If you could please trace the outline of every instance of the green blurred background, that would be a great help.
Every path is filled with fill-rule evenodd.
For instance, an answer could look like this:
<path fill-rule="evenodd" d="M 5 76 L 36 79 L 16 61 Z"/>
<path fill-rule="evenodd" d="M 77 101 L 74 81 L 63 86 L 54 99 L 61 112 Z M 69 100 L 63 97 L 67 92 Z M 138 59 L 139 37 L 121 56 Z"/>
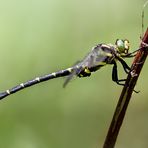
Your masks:
<path fill-rule="evenodd" d="M 0 65 L 1 69 L 0 76 L 0 90 L 2 91 L 32 78 L 69 67 L 78 60 L 82 58 L 88 53 L 90 49 L 98 43 L 114 43 L 117 38 L 126 38 L 130 40 L 131 44 L 131 50 L 133 51 L 138 48 L 140 40 L 141 30 L 141 11 L 144 0 L 89 0 L 20 0 L 0 0 Z M 0 148 L 100 148 L 103 144 L 110 122 L 122 88 L 111 81 L 111 74 L 112 66 L 107 66 L 95 73 L 90 78 L 74 79 L 64 90 L 62 86 L 64 78 L 55 79 L 24 90 L 0 101 Z M 117 148 L 148 148 L 148 92 L 147 75 L 148 77 L 147 61 L 144 66 L 136 87 L 136 90 L 142 91 L 138 94 L 134 93 L 131 101 L 122 127 L 116 145 Z M 145 28 L 147 27 L 148 21 L 148 6 L 145 10 Z M 126 77 L 121 66 L 119 66 L 120 77 Z M 132 61 L 128 59 L 127 62 L 130 65 Z"/>

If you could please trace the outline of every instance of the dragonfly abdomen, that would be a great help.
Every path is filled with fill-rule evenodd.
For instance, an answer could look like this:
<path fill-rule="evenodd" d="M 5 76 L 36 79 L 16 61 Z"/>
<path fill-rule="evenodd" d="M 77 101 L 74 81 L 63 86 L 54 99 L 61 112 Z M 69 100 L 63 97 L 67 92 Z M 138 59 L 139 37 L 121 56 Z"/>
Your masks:
<path fill-rule="evenodd" d="M 39 83 L 45 81 L 56 78 L 66 76 L 70 74 L 71 74 L 71 73 L 73 70 L 73 68 L 70 68 L 63 70 L 49 74 L 44 76 L 38 77 L 37 77 L 34 79 L 28 81 L 24 83 L 22 83 L 12 88 L 7 90 L 4 92 L 0 93 L 0 100 L 4 98 L 9 95 L 19 91 L 23 89 Z"/>

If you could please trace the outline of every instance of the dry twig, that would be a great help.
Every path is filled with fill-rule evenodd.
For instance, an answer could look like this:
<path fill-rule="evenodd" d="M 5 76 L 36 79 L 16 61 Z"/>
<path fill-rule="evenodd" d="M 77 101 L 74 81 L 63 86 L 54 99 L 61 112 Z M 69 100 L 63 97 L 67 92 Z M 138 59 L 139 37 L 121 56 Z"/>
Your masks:
<path fill-rule="evenodd" d="M 108 133 L 105 140 L 103 148 L 114 148 L 118 134 L 124 118 L 127 108 L 133 92 L 135 86 L 139 76 L 142 68 L 147 57 L 148 53 L 148 28 L 147 31 L 145 33 L 144 37 L 143 37 L 140 45 L 140 49 L 137 53 L 134 59 L 133 63 L 131 67 L 131 72 L 128 74 L 127 79 L 124 86 L 119 99 L 118 103 L 116 107 L 115 113 L 114 113 L 112 121 L 109 128 Z"/>

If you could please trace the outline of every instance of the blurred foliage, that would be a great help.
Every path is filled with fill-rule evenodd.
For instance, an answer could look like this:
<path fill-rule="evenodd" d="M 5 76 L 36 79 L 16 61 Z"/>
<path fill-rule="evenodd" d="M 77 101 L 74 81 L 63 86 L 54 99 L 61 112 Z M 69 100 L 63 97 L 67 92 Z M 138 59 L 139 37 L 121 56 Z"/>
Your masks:
<path fill-rule="evenodd" d="M 0 90 L 2 91 L 32 78 L 62 69 L 70 66 L 78 60 L 84 57 L 95 44 L 100 43 L 114 43 L 117 38 L 128 38 L 131 43 L 131 50 L 133 51 L 138 48 L 140 40 L 141 30 L 141 13 L 144 0 L 109 0 L 91 0 L 87 1 L 83 0 L 14 0 L 0 0 L 0 65 L 1 69 L 0 78 Z M 74 80 L 63 90 L 62 86 L 64 79 L 61 78 L 52 80 L 24 90 L 9 97 L 0 102 L 0 148 L 92 148 L 101 147 L 108 129 L 116 105 L 122 88 L 111 81 L 111 74 L 112 66 L 107 66 L 95 73 L 89 78 L 78 79 Z M 146 62 L 138 81 L 136 90 L 141 90 L 139 94 L 134 93 L 131 101 L 122 127 L 118 138 L 116 147 L 121 148 L 148 148 L 148 133 L 147 129 L 148 121 L 148 100 L 147 82 L 148 70 L 146 67 L 148 62 Z M 147 27 L 148 21 L 148 6 L 145 10 L 145 28 Z M 121 66 L 119 66 L 119 72 L 121 77 L 126 77 Z M 129 66 L 133 60 L 127 60 Z"/>

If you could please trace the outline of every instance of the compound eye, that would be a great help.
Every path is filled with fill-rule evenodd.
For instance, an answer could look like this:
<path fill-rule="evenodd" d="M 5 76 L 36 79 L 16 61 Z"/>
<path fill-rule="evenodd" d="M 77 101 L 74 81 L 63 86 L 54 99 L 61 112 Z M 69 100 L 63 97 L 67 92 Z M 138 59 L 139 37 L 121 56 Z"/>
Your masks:
<path fill-rule="evenodd" d="M 130 47 L 129 41 L 128 40 L 124 40 L 125 53 L 128 53 L 128 51 Z"/>
<path fill-rule="evenodd" d="M 116 45 L 119 51 L 120 52 L 124 52 L 125 49 L 124 40 L 118 39 L 116 41 Z"/>

